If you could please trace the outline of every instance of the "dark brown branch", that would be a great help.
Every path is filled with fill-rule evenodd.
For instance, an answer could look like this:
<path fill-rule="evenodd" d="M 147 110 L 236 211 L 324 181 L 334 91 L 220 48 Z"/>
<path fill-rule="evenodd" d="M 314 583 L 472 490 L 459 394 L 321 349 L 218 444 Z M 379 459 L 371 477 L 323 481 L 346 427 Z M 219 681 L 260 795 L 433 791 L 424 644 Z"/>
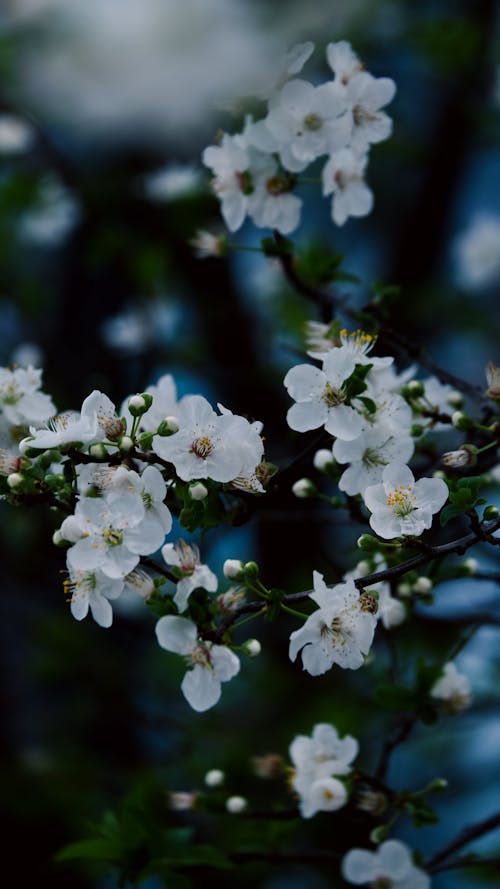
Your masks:
<path fill-rule="evenodd" d="M 439 870 L 438 865 L 453 854 L 472 841 L 500 827 L 500 811 L 477 823 L 464 828 L 460 832 L 457 837 L 432 856 L 424 865 L 425 869 L 430 873 Z"/>

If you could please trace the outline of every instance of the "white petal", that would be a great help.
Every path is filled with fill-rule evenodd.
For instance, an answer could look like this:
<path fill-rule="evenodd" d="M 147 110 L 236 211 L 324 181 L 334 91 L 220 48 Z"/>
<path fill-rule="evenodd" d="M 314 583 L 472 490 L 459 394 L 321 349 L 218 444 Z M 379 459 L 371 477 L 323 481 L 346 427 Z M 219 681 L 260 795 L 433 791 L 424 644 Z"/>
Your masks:
<path fill-rule="evenodd" d="M 367 850 L 355 848 L 349 851 L 344 857 L 341 864 L 341 872 L 344 879 L 351 883 L 358 885 L 369 883 L 376 877 L 375 862 L 375 855 Z"/>
<path fill-rule="evenodd" d="M 192 708 L 198 712 L 203 712 L 209 709 L 217 703 L 221 695 L 221 683 L 212 669 L 198 664 L 194 668 L 186 673 L 181 684 L 181 689 L 186 699 Z"/>
<path fill-rule="evenodd" d="M 182 617 L 172 615 L 168 615 L 159 619 L 156 625 L 155 631 L 159 645 L 168 651 L 183 655 L 189 654 L 196 645 L 198 633 L 196 625 L 191 621 Z"/>

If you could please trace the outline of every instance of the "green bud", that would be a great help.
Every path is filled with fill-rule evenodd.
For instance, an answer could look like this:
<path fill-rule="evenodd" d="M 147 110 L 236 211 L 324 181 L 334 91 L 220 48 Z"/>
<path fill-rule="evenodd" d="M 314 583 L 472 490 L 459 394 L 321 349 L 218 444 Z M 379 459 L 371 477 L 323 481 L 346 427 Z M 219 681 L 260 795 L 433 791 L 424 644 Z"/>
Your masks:
<path fill-rule="evenodd" d="M 108 456 L 108 452 L 104 444 L 100 443 L 93 443 L 89 448 L 89 455 L 97 460 L 103 460 Z"/>
<path fill-rule="evenodd" d="M 250 561 L 244 564 L 243 569 L 245 576 L 249 578 L 254 578 L 258 577 L 259 573 L 259 568 L 258 564 L 254 561 Z"/>
<path fill-rule="evenodd" d="M 491 505 L 486 506 L 483 512 L 483 519 L 486 521 L 497 519 L 499 515 L 499 510 L 496 506 L 491 504 Z"/>
<path fill-rule="evenodd" d="M 7 475 L 7 485 L 13 490 L 20 487 L 23 483 L 25 479 L 21 473 L 15 472 Z"/>
<path fill-rule="evenodd" d="M 169 416 L 162 420 L 158 427 L 157 432 L 160 436 L 167 436 L 171 435 L 175 433 L 179 430 L 179 422 L 177 418 L 172 416 Z"/>
<path fill-rule="evenodd" d="M 153 399 L 152 395 L 148 393 L 141 393 L 133 396 L 129 399 L 128 406 L 129 412 L 133 417 L 137 417 L 141 416 L 150 409 Z"/>
<path fill-rule="evenodd" d="M 145 451 L 149 451 L 151 449 L 153 440 L 153 433 L 147 432 L 143 432 L 138 438 L 138 443 L 141 449 Z"/>
<path fill-rule="evenodd" d="M 119 448 L 122 452 L 127 453 L 131 451 L 134 446 L 134 441 L 130 436 L 124 435 L 119 439 L 118 444 Z"/>
<path fill-rule="evenodd" d="M 407 383 L 402 389 L 402 393 L 404 397 L 415 398 L 421 397 L 425 391 L 425 386 L 421 381 L 413 380 Z"/>
<path fill-rule="evenodd" d="M 367 551 L 374 551 L 379 549 L 380 543 L 378 539 L 372 535 L 368 534 L 362 534 L 357 541 L 357 546 L 361 549 Z"/>
<path fill-rule="evenodd" d="M 386 840 L 389 832 L 389 829 L 387 825 L 380 825 L 374 828 L 373 828 L 369 835 L 370 840 L 374 843 L 378 844 Z"/>
<path fill-rule="evenodd" d="M 453 413 L 451 418 L 452 424 L 455 428 L 462 429 L 468 429 L 474 427 L 474 421 L 470 418 L 462 411 L 457 410 Z"/>

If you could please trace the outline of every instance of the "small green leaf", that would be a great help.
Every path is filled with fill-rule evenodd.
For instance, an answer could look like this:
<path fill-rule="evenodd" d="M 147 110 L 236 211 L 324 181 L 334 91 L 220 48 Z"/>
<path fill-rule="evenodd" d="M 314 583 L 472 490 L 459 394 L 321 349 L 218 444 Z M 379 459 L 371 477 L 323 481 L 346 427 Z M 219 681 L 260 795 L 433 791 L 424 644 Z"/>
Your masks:
<path fill-rule="evenodd" d="M 116 843 L 109 839 L 103 838 L 95 838 L 78 841 L 66 846 L 55 855 L 55 861 L 63 861 L 77 859 L 89 859 L 107 861 L 120 861 L 120 853 Z"/>

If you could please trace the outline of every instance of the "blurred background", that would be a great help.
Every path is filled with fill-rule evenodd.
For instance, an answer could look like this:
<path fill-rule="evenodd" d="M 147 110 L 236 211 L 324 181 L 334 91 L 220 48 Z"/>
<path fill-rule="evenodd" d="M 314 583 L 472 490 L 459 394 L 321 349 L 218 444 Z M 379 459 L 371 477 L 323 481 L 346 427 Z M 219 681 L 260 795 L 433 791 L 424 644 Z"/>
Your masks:
<path fill-rule="evenodd" d="M 340 284 L 356 306 L 369 300 L 375 282 L 400 285 L 401 295 L 391 306 L 391 325 L 413 341 L 425 344 L 442 367 L 483 388 L 488 359 L 500 363 L 498 298 L 500 282 L 500 11 L 496 0 L 349 0 L 279 0 L 3 0 L 0 9 L 0 364 L 44 367 L 44 386 L 61 410 L 78 407 L 94 387 L 106 392 L 116 403 L 172 372 L 181 395 L 195 392 L 264 424 L 268 460 L 284 467 L 314 436 L 291 433 L 285 419 L 289 401 L 281 379 L 303 349 L 302 326 L 315 310 L 287 286 L 277 262 L 254 252 L 231 250 L 227 259 L 198 259 L 190 243 L 198 229 L 223 230 L 200 155 L 221 129 L 234 133 L 242 126 L 246 98 L 271 76 L 281 53 L 298 42 L 313 40 L 317 48 L 303 75 L 318 83 L 329 76 L 324 51 L 327 43 L 347 38 L 373 75 L 393 77 L 399 90 L 388 111 L 395 124 L 392 138 L 371 151 L 368 178 L 376 199 L 372 215 L 335 229 L 318 187 L 302 186 L 306 212 L 293 240 L 306 255 L 316 244 L 344 257 L 342 270 L 360 280 Z M 260 659 L 244 661 L 240 678 L 224 688 L 221 703 L 206 715 L 193 714 L 178 689 L 183 667 L 156 647 L 153 616 L 133 603 L 118 609 L 112 630 L 72 620 L 61 586 L 62 557 L 50 540 L 61 519 L 47 509 L 18 510 L 0 503 L 3 694 L 2 767 L 7 841 L 26 843 L 26 854 L 12 866 L 19 879 L 49 879 L 53 888 L 106 889 L 118 883 L 98 865 L 55 864 L 52 857 L 63 845 L 83 837 L 106 809 L 115 810 L 131 787 L 154 787 L 157 794 L 202 789 L 204 772 L 215 767 L 226 770 L 229 792 L 247 794 L 257 809 L 281 794 L 287 805 L 284 782 L 256 777 L 252 757 L 274 752 L 286 757 L 291 738 L 325 720 L 360 738 L 362 767 L 371 769 L 393 718 L 379 711 L 368 696 L 365 674 L 334 671 L 314 680 L 288 661 L 288 636 L 295 624 L 249 628 L 264 642 Z M 426 854 L 452 837 L 461 826 L 498 808 L 500 721 L 494 707 L 500 672 L 497 625 L 478 628 L 457 661 L 472 683 L 476 706 L 468 714 L 419 730 L 394 758 L 389 778 L 397 786 L 422 786 L 437 774 L 450 780 L 449 790 L 437 800 L 442 824 L 417 831 L 402 826 L 399 835 Z M 297 501 L 286 486 L 266 499 L 245 526 L 210 531 L 203 543 L 203 559 L 219 573 L 225 557 L 257 560 L 265 581 L 293 592 L 310 588 L 313 567 L 333 583 L 357 561 L 358 525 L 313 501 Z M 405 678 L 416 655 L 443 659 L 458 637 L 453 617 L 473 608 L 495 614 L 495 583 L 466 579 L 443 585 L 416 624 L 379 639 L 375 669 L 383 673 L 395 646 Z M 273 889 L 338 886 L 329 867 L 247 864 L 241 883 Z M 195 826 L 198 835 L 217 843 L 253 844 L 250 824 L 234 826 L 234 819 L 171 813 L 166 803 L 159 817 Z M 340 815 L 320 815 L 300 828 L 303 846 L 327 844 L 331 826 L 351 846 L 359 826 Z M 480 870 L 435 877 L 437 889 L 496 885 Z M 254 248 L 267 233 L 247 223 L 230 243 Z M 310 464 L 298 461 L 288 482 L 311 472 Z M 474 552 L 484 570 L 493 568 L 489 553 Z M 499 848 L 498 835 L 482 840 L 484 849 Z M 220 872 L 220 887 L 234 879 Z M 147 889 L 164 885 L 151 877 Z"/>

